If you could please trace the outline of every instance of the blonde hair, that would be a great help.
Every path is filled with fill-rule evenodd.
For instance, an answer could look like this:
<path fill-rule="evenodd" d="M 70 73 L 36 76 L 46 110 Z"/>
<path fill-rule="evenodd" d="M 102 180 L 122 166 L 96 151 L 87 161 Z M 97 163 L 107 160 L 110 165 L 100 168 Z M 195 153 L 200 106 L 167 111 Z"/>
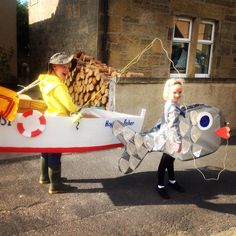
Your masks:
<path fill-rule="evenodd" d="M 165 84 L 164 86 L 163 95 L 164 100 L 168 100 L 168 97 L 171 90 L 170 90 L 172 86 L 176 85 L 180 85 L 182 88 L 184 81 L 183 79 L 170 78 L 172 79 L 168 79 Z"/>

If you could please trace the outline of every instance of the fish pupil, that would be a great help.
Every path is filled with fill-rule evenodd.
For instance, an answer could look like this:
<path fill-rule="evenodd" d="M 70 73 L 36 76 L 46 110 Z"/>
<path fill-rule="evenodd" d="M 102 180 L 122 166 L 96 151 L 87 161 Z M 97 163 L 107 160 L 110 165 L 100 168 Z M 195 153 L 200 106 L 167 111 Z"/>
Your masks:
<path fill-rule="evenodd" d="M 203 116 L 200 121 L 200 125 L 203 127 L 207 127 L 209 124 L 210 120 L 208 116 Z"/>

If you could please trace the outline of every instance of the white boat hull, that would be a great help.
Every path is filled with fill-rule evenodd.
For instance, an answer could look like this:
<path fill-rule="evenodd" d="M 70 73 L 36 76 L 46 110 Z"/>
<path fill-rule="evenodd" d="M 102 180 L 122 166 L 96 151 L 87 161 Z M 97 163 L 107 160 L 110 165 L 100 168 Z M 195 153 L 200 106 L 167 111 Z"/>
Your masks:
<path fill-rule="evenodd" d="M 73 117 L 61 117 L 44 115 L 45 124 L 41 125 L 38 119 L 32 121 L 32 117 L 22 117 L 22 114 L 17 114 L 16 119 L 11 123 L 2 118 L 0 121 L 0 152 L 80 152 L 84 152 L 101 150 L 123 146 L 120 142 L 112 133 L 112 124 L 114 120 L 119 120 L 129 126 L 137 132 L 141 131 L 144 119 L 144 114 L 138 116 L 96 109 L 94 108 L 87 108 L 82 111 L 88 114 L 96 116 L 96 118 L 82 118 L 79 123 L 79 125 L 73 122 Z M 30 136 L 32 129 L 35 130 L 40 128 L 40 132 L 34 136 Z M 28 132 L 22 132 L 22 128 L 20 129 L 20 125 L 25 127 L 23 128 Z"/>

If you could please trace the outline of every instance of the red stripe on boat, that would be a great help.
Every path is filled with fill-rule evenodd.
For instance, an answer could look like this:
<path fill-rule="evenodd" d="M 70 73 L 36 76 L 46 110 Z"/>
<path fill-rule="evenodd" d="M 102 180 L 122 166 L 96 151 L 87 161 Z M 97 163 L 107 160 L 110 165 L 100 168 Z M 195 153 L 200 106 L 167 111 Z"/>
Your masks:
<path fill-rule="evenodd" d="M 58 152 L 62 153 L 79 152 L 77 153 L 83 152 L 100 151 L 114 148 L 123 147 L 123 144 L 119 144 L 114 144 L 98 146 L 79 147 L 37 147 L 0 147 L 0 152 L 14 152 L 33 153 L 37 153 L 46 152 L 51 153 Z"/>

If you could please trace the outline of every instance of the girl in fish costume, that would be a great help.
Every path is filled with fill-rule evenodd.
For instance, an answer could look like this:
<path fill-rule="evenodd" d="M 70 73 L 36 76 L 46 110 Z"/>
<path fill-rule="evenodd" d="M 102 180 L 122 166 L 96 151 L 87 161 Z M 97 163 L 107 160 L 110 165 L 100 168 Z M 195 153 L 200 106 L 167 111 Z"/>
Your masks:
<path fill-rule="evenodd" d="M 175 153 L 180 153 L 182 148 L 182 138 L 180 134 L 179 119 L 180 115 L 183 114 L 178 103 L 181 97 L 183 90 L 183 81 L 180 79 L 168 79 L 165 84 L 163 93 L 163 97 L 166 102 L 164 108 L 164 112 L 163 116 L 151 130 L 143 133 L 136 133 L 131 129 L 120 122 L 116 120 L 113 124 L 113 133 L 125 146 L 125 150 L 120 160 L 121 162 L 126 160 L 131 164 L 126 173 L 128 173 L 137 168 L 137 167 L 149 151 L 162 151 L 163 153 L 158 169 L 158 184 L 156 189 L 160 196 L 167 199 L 169 196 L 166 191 L 164 181 L 165 173 L 167 169 L 169 180 L 168 185 L 179 192 L 184 192 L 184 189 L 176 182 L 174 172 L 174 162 L 175 158 L 171 156 Z M 120 168 L 123 163 L 119 163 Z"/>
<path fill-rule="evenodd" d="M 169 137 L 166 144 L 167 144 L 166 148 L 168 153 L 164 152 L 160 161 L 158 169 L 158 184 L 156 189 L 160 196 L 167 199 L 169 196 L 166 191 L 164 178 L 166 169 L 167 170 L 169 179 L 168 185 L 179 192 L 184 192 L 184 189 L 179 185 L 175 179 L 174 170 L 174 160 L 176 159 L 169 154 L 180 153 L 182 149 L 182 137 L 181 137 L 179 124 L 180 122 L 179 117 L 182 112 L 178 103 L 181 97 L 183 90 L 182 86 L 183 84 L 181 80 L 175 79 L 169 79 L 166 83 L 164 89 L 163 96 L 166 101 L 164 108 L 164 114 L 161 126 L 163 130 L 164 135 Z"/>
<path fill-rule="evenodd" d="M 48 74 L 41 74 L 39 77 L 40 82 L 39 86 L 42 94 L 43 99 L 47 105 L 47 109 L 45 114 L 55 116 L 67 116 L 71 113 L 75 113 L 79 108 L 74 104 L 67 88 L 64 82 L 69 72 L 70 67 L 73 56 L 68 56 L 63 53 L 56 53 L 50 58 L 49 63 L 49 69 Z M 59 193 L 75 189 L 69 185 L 62 183 L 61 172 L 61 153 L 42 153 L 40 160 L 40 165 L 41 173 L 39 181 L 40 184 L 49 184 L 49 194 Z"/>
<path fill-rule="evenodd" d="M 113 133 L 124 145 L 125 149 L 119 161 L 119 168 L 125 174 L 130 173 L 138 167 L 148 152 L 163 152 L 163 154 L 158 169 L 158 179 L 157 192 L 164 198 L 169 198 L 164 182 L 165 171 L 167 170 L 169 179 L 168 186 L 180 192 L 184 192 L 184 189 L 176 182 L 174 172 L 174 162 L 175 158 L 185 161 L 190 160 L 208 155 L 216 151 L 219 147 L 221 143 L 221 138 L 226 139 L 230 137 L 228 125 L 218 108 L 202 104 L 194 104 L 180 107 L 178 103 L 181 97 L 183 90 L 183 81 L 180 79 L 169 79 L 165 84 L 163 93 L 163 97 L 166 102 L 164 108 L 164 113 L 162 117 L 153 128 L 145 132 L 137 133 L 129 127 L 119 121 L 113 121 Z"/>

